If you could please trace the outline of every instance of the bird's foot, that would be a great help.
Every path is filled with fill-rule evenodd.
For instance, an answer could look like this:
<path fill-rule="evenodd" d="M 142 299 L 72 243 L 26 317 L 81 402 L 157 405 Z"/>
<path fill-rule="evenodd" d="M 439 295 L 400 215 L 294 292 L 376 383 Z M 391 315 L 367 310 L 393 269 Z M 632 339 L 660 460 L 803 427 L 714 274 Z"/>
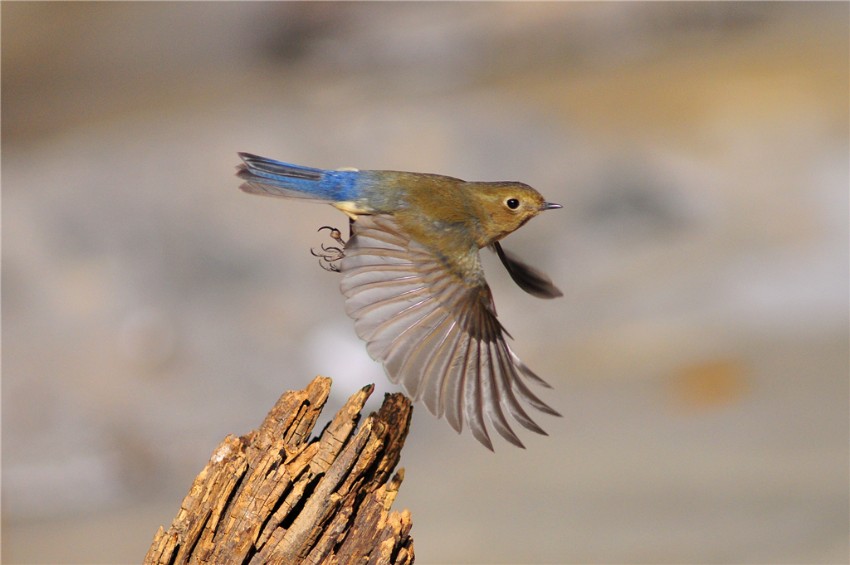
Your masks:
<path fill-rule="evenodd" d="M 328 271 L 339 272 L 339 267 L 337 263 L 344 257 L 344 250 L 345 242 L 342 238 L 340 230 L 329 226 L 322 226 L 318 231 L 325 229 L 329 230 L 331 239 L 339 245 L 337 246 L 332 246 L 321 244 L 320 250 L 311 249 L 311 254 L 319 259 L 319 263 L 322 268 Z"/>

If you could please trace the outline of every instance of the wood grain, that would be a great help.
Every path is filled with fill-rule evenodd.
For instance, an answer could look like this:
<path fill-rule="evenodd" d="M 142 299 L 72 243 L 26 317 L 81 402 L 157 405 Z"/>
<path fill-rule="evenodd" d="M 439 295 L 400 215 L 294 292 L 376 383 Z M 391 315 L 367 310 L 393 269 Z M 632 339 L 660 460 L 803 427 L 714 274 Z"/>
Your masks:
<path fill-rule="evenodd" d="M 412 409 L 409 399 L 400 394 L 387 395 L 380 410 L 366 418 L 358 429 L 362 407 L 374 388 L 370 385 L 353 394 L 317 438 L 311 433 L 328 398 L 331 379 L 317 376 L 304 390 L 285 392 L 257 429 L 242 437 L 227 436 L 213 453 L 209 462 L 194 481 L 169 529 L 159 528 L 143 563 L 148 564 L 216 563 L 371 563 L 408 564 L 414 561 L 410 511 L 389 511 L 405 474 L 401 468 L 393 476 L 409 427 Z"/>

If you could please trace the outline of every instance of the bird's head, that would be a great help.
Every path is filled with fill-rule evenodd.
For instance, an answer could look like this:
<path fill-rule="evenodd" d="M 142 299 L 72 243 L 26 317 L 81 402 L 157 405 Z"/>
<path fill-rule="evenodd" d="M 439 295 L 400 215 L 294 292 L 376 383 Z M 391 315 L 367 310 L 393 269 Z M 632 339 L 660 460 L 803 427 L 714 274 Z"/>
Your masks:
<path fill-rule="evenodd" d="M 493 182 L 489 183 L 472 183 L 471 192 L 480 205 L 483 216 L 480 221 L 485 232 L 486 244 L 500 239 L 511 233 L 544 210 L 562 208 L 559 204 L 546 202 L 542 195 L 533 188 L 525 184 L 517 182 Z"/>

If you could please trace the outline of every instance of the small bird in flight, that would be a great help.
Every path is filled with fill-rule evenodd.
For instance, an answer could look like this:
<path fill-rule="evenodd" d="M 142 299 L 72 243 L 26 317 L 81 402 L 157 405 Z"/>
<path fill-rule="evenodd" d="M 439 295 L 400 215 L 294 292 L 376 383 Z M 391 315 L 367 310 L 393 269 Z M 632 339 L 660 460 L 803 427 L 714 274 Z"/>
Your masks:
<path fill-rule="evenodd" d="M 497 318 L 494 302 L 479 257 L 479 249 L 488 247 L 496 252 L 513 280 L 525 291 L 542 299 L 562 296 L 547 276 L 504 250 L 498 242 L 541 212 L 562 207 L 548 202 L 532 187 L 518 182 L 468 182 L 447 176 L 395 171 L 343 169 L 327 170 L 294 165 L 242 152 L 237 176 L 245 181 L 239 188 L 248 193 L 329 203 L 349 216 L 351 237 L 344 243 L 338 230 L 331 228 L 331 235 L 342 247 L 322 247 L 330 269 L 342 272 L 341 286 L 347 314 L 355 320 L 356 333 L 366 342 L 369 355 L 382 363 L 391 382 L 400 383 L 413 400 L 422 400 L 434 415 L 445 418 L 459 434 L 465 422 L 478 442 L 493 450 L 484 414 L 502 437 L 519 448 L 524 446 L 509 424 L 506 413 L 532 432 L 548 435 L 525 411 L 523 402 L 554 417 L 560 414 L 538 398 L 527 386 L 526 380 L 551 388 L 519 359 L 505 341 L 506 331 Z"/>

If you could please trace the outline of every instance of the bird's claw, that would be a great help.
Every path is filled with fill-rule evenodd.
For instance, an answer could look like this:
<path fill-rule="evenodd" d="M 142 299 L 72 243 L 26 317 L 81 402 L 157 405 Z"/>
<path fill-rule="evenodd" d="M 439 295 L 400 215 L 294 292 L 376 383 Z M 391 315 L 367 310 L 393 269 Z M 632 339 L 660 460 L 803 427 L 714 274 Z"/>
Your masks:
<path fill-rule="evenodd" d="M 329 229 L 330 237 L 341 247 L 335 246 L 330 246 L 322 244 L 319 252 L 315 249 L 311 249 L 311 254 L 320 259 L 319 263 L 322 268 L 328 271 L 335 272 L 339 272 L 339 267 L 336 263 L 344 257 L 344 249 L 345 242 L 342 238 L 340 230 L 329 226 L 322 226 L 318 231 L 325 229 Z"/>
<path fill-rule="evenodd" d="M 311 249 L 311 254 L 319 259 L 319 263 L 322 268 L 328 271 L 339 272 L 339 267 L 336 263 L 344 257 L 344 253 L 342 249 L 334 246 L 327 246 L 322 244 L 319 250 Z"/>
<path fill-rule="evenodd" d="M 318 231 L 321 231 L 325 229 L 328 229 L 330 233 L 330 237 L 341 246 L 344 246 L 346 242 L 342 238 L 340 230 L 336 228 L 329 226 L 321 226 Z"/>

